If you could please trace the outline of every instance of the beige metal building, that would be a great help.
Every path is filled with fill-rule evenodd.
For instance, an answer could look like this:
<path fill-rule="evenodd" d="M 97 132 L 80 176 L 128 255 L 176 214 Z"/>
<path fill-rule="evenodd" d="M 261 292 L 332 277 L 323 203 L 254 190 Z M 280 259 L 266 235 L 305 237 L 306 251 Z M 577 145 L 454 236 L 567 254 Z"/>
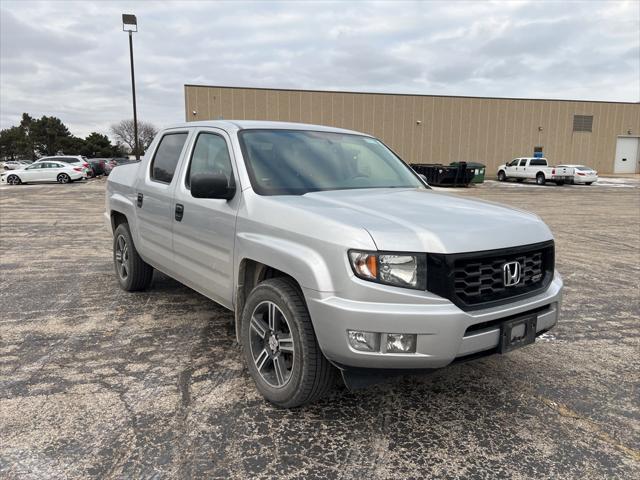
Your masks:
<path fill-rule="evenodd" d="M 640 103 L 464 97 L 295 90 L 185 85 L 185 113 L 187 121 L 215 119 L 247 119 L 301 122 L 335 126 L 373 134 L 381 139 L 409 163 L 448 163 L 461 160 L 482 162 L 488 166 L 488 175 L 494 175 L 498 165 L 518 156 L 532 156 L 537 148 L 554 164 L 569 163 L 587 164 L 602 173 L 640 173 Z"/>

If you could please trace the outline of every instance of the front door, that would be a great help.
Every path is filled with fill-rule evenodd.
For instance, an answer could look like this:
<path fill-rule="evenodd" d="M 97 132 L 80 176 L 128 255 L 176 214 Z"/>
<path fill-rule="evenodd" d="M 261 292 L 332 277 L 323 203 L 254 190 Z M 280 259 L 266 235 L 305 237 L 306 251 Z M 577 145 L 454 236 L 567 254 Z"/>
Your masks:
<path fill-rule="evenodd" d="M 169 274 L 173 274 L 172 229 L 172 217 L 173 192 L 178 179 L 175 174 L 188 134 L 187 130 L 166 133 L 159 141 L 146 171 L 142 172 L 138 180 L 135 196 L 138 232 L 134 234 L 137 247 L 144 259 L 160 270 Z"/>
<path fill-rule="evenodd" d="M 236 177 L 228 137 L 224 131 L 212 128 L 205 128 L 196 132 L 189 157 L 183 164 L 182 180 L 176 185 L 173 221 L 173 243 L 174 257 L 180 280 L 193 288 L 226 307 L 232 308 L 234 278 L 233 261 L 236 217 L 240 198 L 240 187 L 232 200 L 195 198 L 191 195 L 190 186 L 191 176 L 198 173 L 223 173 L 232 183 Z"/>
<path fill-rule="evenodd" d="M 513 178 L 517 178 L 517 167 L 519 160 L 520 159 L 514 159 L 505 166 L 505 172 L 507 176 Z"/>
<path fill-rule="evenodd" d="M 614 173 L 640 173 L 640 138 L 636 137 L 618 137 L 617 142 L 616 154 L 614 166 Z"/>
<path fill-rule="evenodd" d="M 38 162 L 30 165 L 31 166 L 26 167 L 24 171 L 20 173 L 20 177 L 23 182 L 33 182 L 40 181 L 44 174 L 43 165 L 44 167 L 44 162 Z"/>

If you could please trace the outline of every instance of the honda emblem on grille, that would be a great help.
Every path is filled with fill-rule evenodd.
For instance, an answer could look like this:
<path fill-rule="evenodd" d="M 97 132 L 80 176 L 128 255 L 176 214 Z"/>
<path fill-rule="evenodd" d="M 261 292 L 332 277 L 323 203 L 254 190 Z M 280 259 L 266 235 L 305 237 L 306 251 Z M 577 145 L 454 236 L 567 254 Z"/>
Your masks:
<path fill-rule="evenodd" d="M 517 262 L 509 262 L 504 264 L 503 269 L 503 277 L 504 285 L 508 287 L 517 285 L 521 279 L 521 267 L 520 263 L 516 261 Z"/>

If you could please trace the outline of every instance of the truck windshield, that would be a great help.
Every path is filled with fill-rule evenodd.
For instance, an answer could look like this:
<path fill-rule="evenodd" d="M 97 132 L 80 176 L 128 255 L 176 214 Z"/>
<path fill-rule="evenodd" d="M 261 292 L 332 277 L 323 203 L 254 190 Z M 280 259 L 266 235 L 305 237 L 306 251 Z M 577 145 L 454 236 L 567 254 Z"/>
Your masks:
<path fill-rule="evenodd" d="M 247 129 L 239 132 L 240 143 L 254 191 L 261 195 L 301 195 L 309 192 L 345 189 L 382 188 L 425 188 L 415 173 L 383 144 L 374 138 L 358 135 L 327 132 L 275 129 Z"/>

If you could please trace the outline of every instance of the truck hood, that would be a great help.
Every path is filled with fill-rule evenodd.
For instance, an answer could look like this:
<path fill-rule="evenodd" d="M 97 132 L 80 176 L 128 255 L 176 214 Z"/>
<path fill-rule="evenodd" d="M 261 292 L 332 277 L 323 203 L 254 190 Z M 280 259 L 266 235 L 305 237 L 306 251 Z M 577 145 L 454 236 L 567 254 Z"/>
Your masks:
<path fill-rule="evenodd" d="M 548 227 L 536 215 L 490 202 L 467 199 L 454 194 L 446 194 L 420 189 L 358 189 L 308 193 L 296 199 L 299 207 L 329 216 L 333 220 L 353 226 L 360 226 L 368 231 L 379 250 L 445 253 L 459 253 L 495 249 L 530 244 L 549 240 L 553 237 Z M 279 197 L 283 200 L 291 197 Z"/>

